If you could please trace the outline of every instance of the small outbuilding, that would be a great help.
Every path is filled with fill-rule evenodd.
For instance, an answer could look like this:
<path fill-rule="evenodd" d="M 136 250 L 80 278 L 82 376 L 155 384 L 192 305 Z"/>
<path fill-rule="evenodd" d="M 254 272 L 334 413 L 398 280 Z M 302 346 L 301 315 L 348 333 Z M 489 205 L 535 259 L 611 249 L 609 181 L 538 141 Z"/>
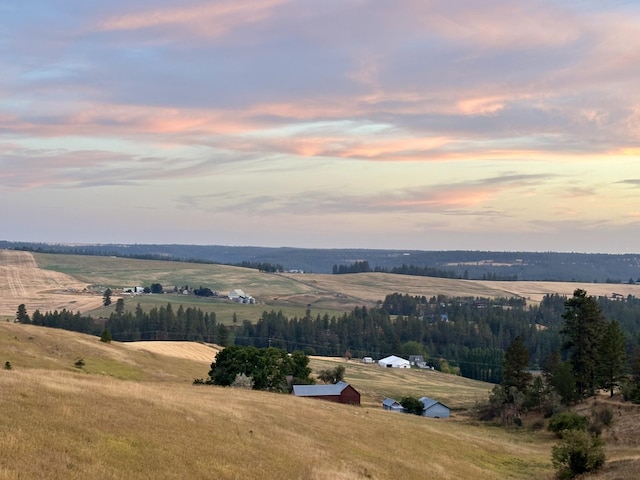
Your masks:
<path fill-rule="evenodd" d="M 392 355 L 382 359 L 377 362 L 381 367 L 388 368 L 410 368 L 410 362 L 400 357 L 394 356 L 396 355 Z"/>
<path fill-rule="evenodd" d="M 422 397 L 418 400 L 424 404 L 424 410 L 422 416 L 433 418 L 449 418 L 450 414 L 450 408 L 440 402 L 435 400 L 428 397 Z"/>
<path fill-rule="evenodd" d="M 404 409 L 400 403 L 395 400 L 391 398 L 385 398 L 382 403 L 383 409 L 386 410 L 398 412 L 403 413 Z"/>
<path fill-rule="evenodd" d="M 360 394 L 356 389 L 346 382 L 340 381 L 335 384 L 319 385 L 293 385 L 293 394 L 298 397 L 308 397 L 330 401 L 337 403 L 357 405 L 360 405 Z"/>
<path fill-rule="evenodd" d="M 373 358 L 368 356 L 362 358 L 362 363 L 369 364 L 370 364 L 374 363 Z"/>

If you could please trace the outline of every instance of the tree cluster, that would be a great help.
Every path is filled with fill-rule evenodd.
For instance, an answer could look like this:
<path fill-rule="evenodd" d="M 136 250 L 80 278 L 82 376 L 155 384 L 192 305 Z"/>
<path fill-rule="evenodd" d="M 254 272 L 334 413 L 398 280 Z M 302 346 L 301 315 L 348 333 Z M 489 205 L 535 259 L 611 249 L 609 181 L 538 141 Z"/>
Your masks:
<path fill-rule="evenodd" d="M 290 354 L 283 350 L 276 348 L 259 348 L 248 346 L 232 345 L 218 352 L 213 363 L 206 383 L 215 385 L 232 386 L 240 374 L 250 378 L 253 383 L 253 389 L 280 392 L 289 392 L 292 384 L 310 384 L 314 381 L 310 378 L 311 370 L 308 366 L 309 358 L 302 351 L 296 351 Z"/>
<path fill-rule="evenodd" d="M 356 261 L 350 265 L 340 265 L 334 264 L 332 268 L 332 273 L 335 274 L 367 273 L 372 271 L 368 261 L 364 260 L 365 261 Z"/>

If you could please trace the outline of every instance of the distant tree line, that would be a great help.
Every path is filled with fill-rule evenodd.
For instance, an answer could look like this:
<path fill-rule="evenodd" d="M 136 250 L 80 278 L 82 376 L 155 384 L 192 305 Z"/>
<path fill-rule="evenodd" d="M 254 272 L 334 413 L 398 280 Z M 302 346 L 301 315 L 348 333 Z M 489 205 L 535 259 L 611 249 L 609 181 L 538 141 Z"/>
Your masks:
<path fill-rule="evenodd" d="M 106 320 L 98 319 L 65 309 L 42 313 L 37 309 L 29 316 L 23 303 L 17 308 L 16 321 L 23 323 L 68 330 L 100 336 L 107 328 L 112 339 L 118 341 L 168 340 L 179 341 L 201 341 L 225 345 L 231 343 L 233 331 L 224 325 L 217 323 L 215 312 L 208 313 L 196 308 L 179 306 L 175 312 L 170 302 L 165 306 L 155 307 L 145 313 L 138 303 L 134 312 L 124 311 L 124 301 L 119 298 L 114 312 Z"/>
<path fill-rule="evenodd" d="M 340 265 L 334 264 L 332 270 L 332 274 L 345 274 L 374 272 L 398 274 L 404 275 L 423 276 L 440 278 L 463 279 L 469 279 L 469 274 L 467 269 L 461 275 L 454 270 L 449 270 L 436 267 L 426 266 L 420 266 L 403 264 L 400 266 L 396 266 L 389 268 L 378 266 L 372 268 L 367 260 L 357 261 L 349 265 Z M 492 273 L 482 273 L 482 280 L 505 281 L 518 281 L 518 274 L 503 274 L 492 272 Z"/>
<path fill-rule="evenodd" d="M 278 264 L 274 264 L 266 262 L 246 261 L 239 262 L 241 263 L 231 264 L 235 266 L 260 270 L 258 271 L 262 272 L 275 273 L 284 271 L 283 265 Z"/>
<path fill-rule="evenodd" d="M 332 270 L 332 274 L 341 274 L 362 273 L 366 273 L 372 271 L 368 261 L 357 261 L 350 265 L 340 265 L 334 264 Z"/>

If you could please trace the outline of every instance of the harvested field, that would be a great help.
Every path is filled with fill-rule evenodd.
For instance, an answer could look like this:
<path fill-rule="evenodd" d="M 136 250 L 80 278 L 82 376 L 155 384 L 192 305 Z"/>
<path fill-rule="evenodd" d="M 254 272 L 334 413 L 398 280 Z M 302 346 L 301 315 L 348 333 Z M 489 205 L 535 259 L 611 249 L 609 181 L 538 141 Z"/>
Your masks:
<path fill-rule="evenodd" d="M 557 294 L 571 296 L 576 288 L 584 289 L 589 295 L 612 297 L 614 293 L 625 296 L 629 295 L 640 296 L 640 285 L 596 283 L 538 281 L 491 281 L 467 280 L 414 276 L 383 273 L 361 273 L 348 275 L 326 275 L 320 274 L 290 275 L 290 277 L 315 289 L 316 296 L 332 295 L 346 302 L 354 303 L 367 301 L 371 304 L 384 299 L 387 294 L 396 292 L 429 297 L 440 294 L 454 297 L 459 296 L 484 297 L 494 298 L 501 297 L 521 297 L 532 303 L 539 303 L 546 294 Z"/>
<path fill-rule="evenodd" d="M 0 318 L 14 318 L 18 305 L 23 303 L 27 306 L 29 313 L 37 309 L 45 311 L 65 308 L 69 310 L 85 312 L 96 308 L 102 304 L 102 297 L 83 292 L 87 284 L 79 281 L 68 275 L 62 273 L 40 269 L 35 261 L 32 253 L 19 251 L 0 250 Z"/>
<path fill-rule="evenodd" d="M 163 341 L 140 341 L 138 342 L 129 342 L 119 343 L 125 348 L 145 352 L 190 360 L 198 362 L 203 362 L 210 366 L 220 348 L 214 345 L 191 342 Z"/>

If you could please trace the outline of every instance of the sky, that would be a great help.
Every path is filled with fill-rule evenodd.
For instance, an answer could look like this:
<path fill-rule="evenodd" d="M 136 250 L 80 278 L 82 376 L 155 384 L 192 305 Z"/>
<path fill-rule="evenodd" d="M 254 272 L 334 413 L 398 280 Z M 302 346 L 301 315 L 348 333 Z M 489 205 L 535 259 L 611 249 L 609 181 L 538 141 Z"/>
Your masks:
<path fill-rule="evenodd" d="M 640 253 L 640 1 L 492 0 L 245 0 L 109 0 L 20 0 L 0 4 L 0 240 L 78 243 L 149 243 L 439 250 L 549 251 Z"/>

